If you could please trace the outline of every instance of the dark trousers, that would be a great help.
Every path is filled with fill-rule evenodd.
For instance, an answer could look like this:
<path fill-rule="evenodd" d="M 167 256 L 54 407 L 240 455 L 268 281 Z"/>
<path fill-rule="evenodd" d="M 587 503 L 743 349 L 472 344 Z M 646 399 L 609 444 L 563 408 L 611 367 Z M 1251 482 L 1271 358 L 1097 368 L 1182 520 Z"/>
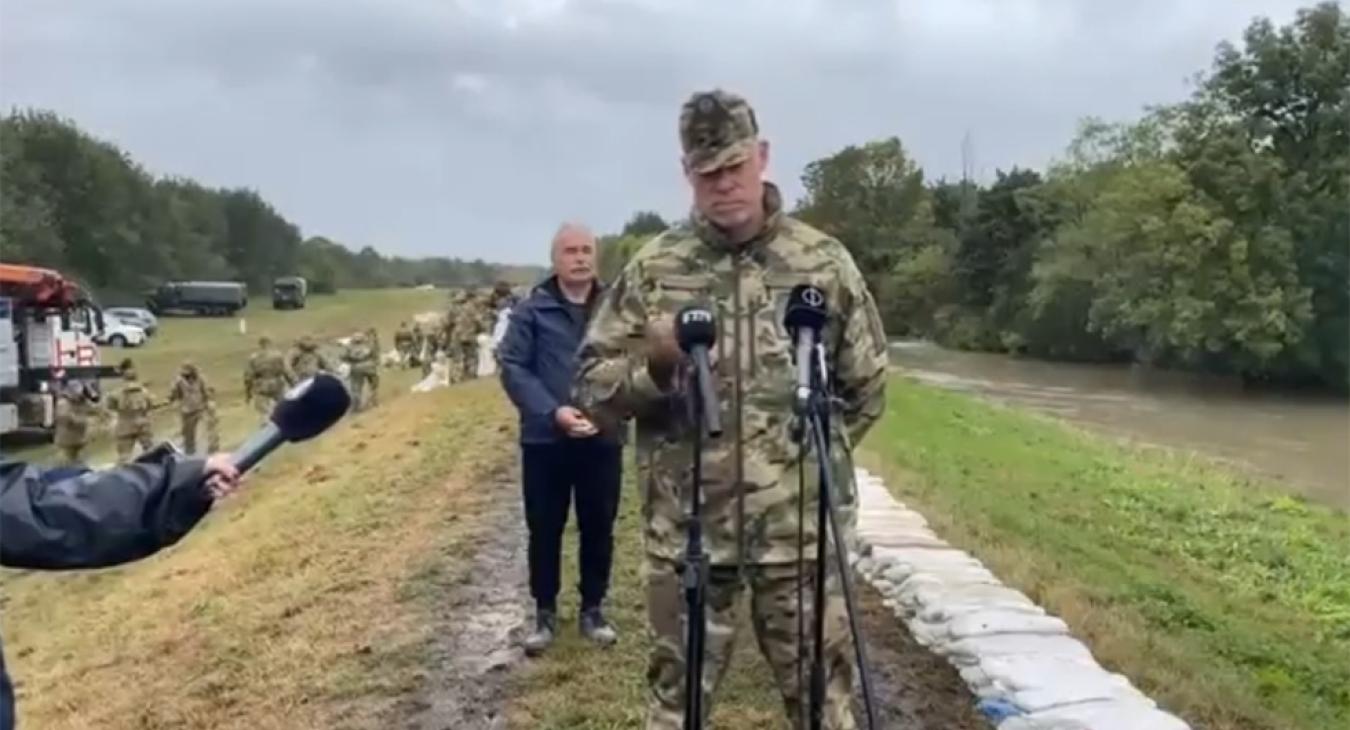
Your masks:
<path fill-rule="evenodd" d="M 522 444 L 523 493 L 529 537 L 528 555 L 531 593 L 540 609 L 555 609 L 560 586 L 562 540 L 574 494 L 580 540 L 579 563 L 581 604 L 583 609 L 600 606 L 606 594 L 610 578 L 613 549 L 613 526 L 619 507 L 621 476 L 621 445 L 593 438 L 545 444 Z"/>

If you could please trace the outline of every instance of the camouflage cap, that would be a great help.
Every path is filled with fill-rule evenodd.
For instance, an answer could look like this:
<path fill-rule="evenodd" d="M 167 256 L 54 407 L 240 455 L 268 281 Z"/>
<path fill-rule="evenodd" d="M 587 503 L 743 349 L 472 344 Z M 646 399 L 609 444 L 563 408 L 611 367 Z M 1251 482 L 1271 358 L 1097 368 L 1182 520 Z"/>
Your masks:
<path fill-rule="evenodd" d="M 686 165 L 695 172 L 706 173 L 744 161 L 750 157 L 757 141 L 759 129 L 754 111 L 744 98 L 719 89 L 696 93 L 682 106 L 679 123 L 680 139 Z"/>

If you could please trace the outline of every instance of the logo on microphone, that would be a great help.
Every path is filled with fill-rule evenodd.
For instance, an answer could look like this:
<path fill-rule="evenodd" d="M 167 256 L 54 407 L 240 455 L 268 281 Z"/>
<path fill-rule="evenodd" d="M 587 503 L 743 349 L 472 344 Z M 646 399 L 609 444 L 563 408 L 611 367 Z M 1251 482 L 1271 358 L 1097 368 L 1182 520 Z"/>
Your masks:
<path fill-rule="evenodd" d="M 713 316 L 711 312 L 705 309 L 692 308 L 684 311 L 681 316 L 682 321 L 686 323 L 698 323 L 709 324 L 713 322 Z"/>
<path fill-rule="evenodd" d="M 826 300 L 824 292 L 820 288 L 813 286 L 806 286 L 802 292 L 802 301 L 806 304 L 814 308 L 818 308 L 824 305 Z"/>

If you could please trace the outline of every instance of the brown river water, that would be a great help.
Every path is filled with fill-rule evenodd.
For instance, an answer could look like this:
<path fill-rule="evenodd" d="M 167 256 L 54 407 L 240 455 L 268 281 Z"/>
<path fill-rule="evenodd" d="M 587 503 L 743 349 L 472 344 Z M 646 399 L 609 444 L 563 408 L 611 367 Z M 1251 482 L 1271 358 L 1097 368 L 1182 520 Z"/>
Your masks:
<path fill-rule="evenodd" d="M 926 342 L 895 342 L 891 349 L 891 362 L 920 382 L 970 393 L 1047 413 L 1108 434 L 1209 455 L 1259 474 L 1288 491 L 1328 505 L 1350 510 L 1350 401 L 1330 395 L 1244 389 L 1236 380 L 1184 373 L 1158 371 L 1126 365 L 1088 365 L 1015 358 L 1000 354 L 951 351 Z"/>

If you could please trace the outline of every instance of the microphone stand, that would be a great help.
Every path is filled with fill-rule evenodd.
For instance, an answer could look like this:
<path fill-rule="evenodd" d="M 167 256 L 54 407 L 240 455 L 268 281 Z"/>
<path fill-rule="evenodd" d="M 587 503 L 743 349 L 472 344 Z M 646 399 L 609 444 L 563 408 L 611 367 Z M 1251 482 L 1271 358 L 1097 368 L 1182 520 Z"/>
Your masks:
<path fill-rule="evenodd" d="M 690 367 L 686 387 L 689 422 L 693 428 L 692 467 L 692 479 L 688 512 L 686 518 L 686 549 L 680 567 L 686 606 L 687 625 L 685 655 L 686 665 L 684 730 L 700 730 L 703 726 L 703 700 L 702 681 L 704 666 L 706 584 L 710 560 L 704 548 L 701 515 L 702 451 L 707 409 L 697 369 Z"/>
<path fill-rule="evenodd" d="M 856 605 L 847 554 L 840 529 L 835 500 L 835 486 L 829 434 L 830 408 L 825 350 L 818 340 L 812 348 L 810 390 L 797 392 L 797 406 L 803 422 L 801 426 L 815 451 L 818 463 L 819 491 L 817 503 L 817 542 L 813 604 L 813 650 L 809 702 L 810 729 L 820 730 L 823 722 L 824 701 L 827 678 L 823 652 L 828 541 L 832 536 L 835 556 L 858 667 L 868 728 L 875 728 L 875 704 L 868 661 L 857 618 Z M 801 452 L 800 469 L 805 470 L 806 442 L 800 442 Z"/>

